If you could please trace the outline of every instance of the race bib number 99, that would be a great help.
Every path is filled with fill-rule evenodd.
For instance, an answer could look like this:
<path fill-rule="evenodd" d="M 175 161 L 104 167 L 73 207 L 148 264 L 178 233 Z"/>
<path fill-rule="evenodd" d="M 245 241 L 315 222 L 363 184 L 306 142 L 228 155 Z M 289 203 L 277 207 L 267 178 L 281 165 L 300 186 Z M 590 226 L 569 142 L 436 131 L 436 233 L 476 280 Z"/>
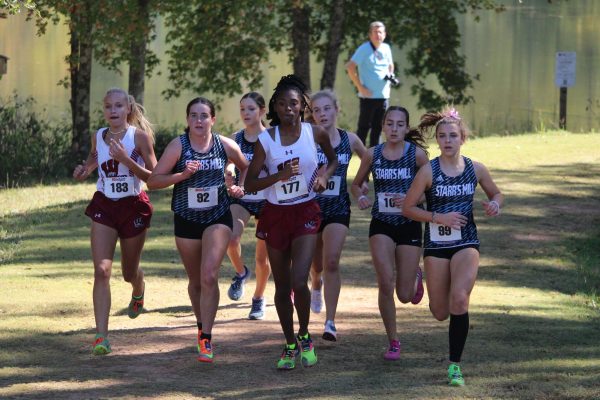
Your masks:
<path fill-rule="evenodd" d="M 127 176 L 120 176 L 118 177 L 112 177 L 104 179 L 104 194 L 109 198 L 113 199 L 117 199 L 125 197 L 134 195 L 134 178 Z"/>
<path fill-rule="evenodd" d="M 218 187 L 207 187 L 203 188 L 188 188 L 188 207 L 192 209 L 206 209 L 214 207 L 218 204 Z"/>
<path fill-rule="evenodd" d="M 430 237 L 431 241 L 435 242 L 439 242 L 458 241 L 462 239 L 461 230 L 459 229 L 454 229 L 450 227 L 434 223 L 430 223 Z"/>

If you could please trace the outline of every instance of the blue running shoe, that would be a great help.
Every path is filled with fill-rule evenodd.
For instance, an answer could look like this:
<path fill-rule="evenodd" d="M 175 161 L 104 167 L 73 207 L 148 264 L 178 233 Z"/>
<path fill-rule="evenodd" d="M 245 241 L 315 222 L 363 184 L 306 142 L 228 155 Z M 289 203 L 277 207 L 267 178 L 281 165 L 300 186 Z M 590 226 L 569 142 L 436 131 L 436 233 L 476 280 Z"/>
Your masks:
<path fill-rule="evenodd" d="M 263 296 L 262 298 L 258 299 L 253 298 L 252 301 L 252 305 L 251 310 L 248 317 L 251 320 L 260 320 L 264 319 L 265 311 L 265 300 Z"/>
<path fill-rule="evenodd" d="M 232 278 L 232 282 L 228 290 L 228 297 L 232 300 L 237 301 L 243 297 L 244 291 L 244 286 L 246 281 L 250 276 L 250 272 L 244 264 L 245 275 L 241 277 L 237 274 Z"/>

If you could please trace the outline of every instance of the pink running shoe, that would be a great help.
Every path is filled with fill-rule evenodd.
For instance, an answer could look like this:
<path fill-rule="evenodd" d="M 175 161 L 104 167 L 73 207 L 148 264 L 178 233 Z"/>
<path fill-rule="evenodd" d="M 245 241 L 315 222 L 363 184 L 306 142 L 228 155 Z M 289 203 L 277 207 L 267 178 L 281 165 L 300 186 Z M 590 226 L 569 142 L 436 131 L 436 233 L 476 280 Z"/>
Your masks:
<path fill-rule="evenodd" d="M 400 351 L 401 345 L 399 341 L 400 340 L 392 340 L 389 347 L 387 351 L 384 355 L 384 359 L 390 361 L 395 361 L 399 359 L 400 357 Z"/>
<path fill-rule="evenodd" d="M 420 303 L 423 297 L 424 293 L 423 277 L 423 273 L 420 267 L 418 267 L 417 272 L 417 288 L 413 298 L 410 302 L 415 305 Z"/>

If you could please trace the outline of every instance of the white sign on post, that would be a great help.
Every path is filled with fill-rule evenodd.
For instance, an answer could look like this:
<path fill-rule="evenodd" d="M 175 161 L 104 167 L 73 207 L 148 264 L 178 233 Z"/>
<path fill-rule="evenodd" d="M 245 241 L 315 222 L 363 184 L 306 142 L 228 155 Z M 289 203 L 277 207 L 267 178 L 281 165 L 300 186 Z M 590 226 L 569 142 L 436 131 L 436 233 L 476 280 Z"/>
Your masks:
<path fill-rule="evenodd" d="M 576 52 L 557 52 L 556 55 L 555 78 L 555 85 L 558 87 L 569 87 L 574 86 L 575 82 L 576 66 Z"/>

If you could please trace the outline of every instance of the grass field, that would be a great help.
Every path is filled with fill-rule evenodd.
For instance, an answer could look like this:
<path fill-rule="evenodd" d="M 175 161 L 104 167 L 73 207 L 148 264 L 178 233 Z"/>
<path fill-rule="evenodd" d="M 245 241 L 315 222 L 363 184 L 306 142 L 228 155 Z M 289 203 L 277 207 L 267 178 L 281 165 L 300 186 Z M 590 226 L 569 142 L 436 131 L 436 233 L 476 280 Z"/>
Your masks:
<path fill-rule="evenodd" d="M 311 326 L 320 362 L 313 368 L 280 373 L 274 367 L 284 341 L 273 304 L 273 285 L 269 282 L 267 317 L 264 321 L 247 321 L 253 280 L 241 302 L 231 302 L 225 294 L 233 271 L 227 259 L 221 269 L 221 301 L 213 334 L 216 357 L 215 365 L 201 365 L 195 358 L 195 321 L 187 295 L 187 281 L 174 244 L 169 190 L 149 193 L 156 210 L 141 263 L 146 273 L 146 312 L 134 321 L 125 315 L 131 288 L 122 280 L 117 262 L 113 270 L 110 334 L 113 353 L 105 357 L 91 356 L 94 322 L 91 293 L 93 277 L 89 245 L 89 221 L 82 213 L 94 190 L 94 184 L 67 184 L 0 191 L 0 398 L 225 398 L 381 399 L 394 398 L 442 399 L 451 398 L 600 399 L 600 134 L 545 133 L 471 140 L 462 153 L 486 164 L 507 199 L 501 218 L 486 219 L 479 208 L 475 214 L 482 242 L 481 267 L 470 305 L 471 328 L 462 362 L 467 386 L 453 389 L 444 384 L 447 353 L 447 322 L 436 322 L 429 313 L 426 296 L 420 306 L 399 305 L 397 316 L 404 354 L 396 364 L 382 360 L 386 344 L 385 332 L 378 312 L 375 274 L 371 266 L 367 237 L 370 214 L 353 208 L 351 228 L 342 257 L 343 286 L 336 320 L 340 339 L 335 345 L 320 340 L 324 314 L 311 315 Z M 244 238 L 245 259 L 252 260 L 253 234 L 250 228 Z"/>

